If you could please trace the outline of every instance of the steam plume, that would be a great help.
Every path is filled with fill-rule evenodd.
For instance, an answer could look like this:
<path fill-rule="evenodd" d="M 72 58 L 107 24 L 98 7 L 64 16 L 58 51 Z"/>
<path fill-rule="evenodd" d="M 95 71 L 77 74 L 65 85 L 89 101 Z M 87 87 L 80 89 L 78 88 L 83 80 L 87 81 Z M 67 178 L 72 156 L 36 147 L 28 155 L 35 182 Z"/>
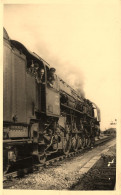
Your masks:
<path fill-rule="evenodd" d="M 84 86 L 84 76 L 81 70 L 80 71 L 80 67 L 75 66 L 69 62 L 67 61 L 63 61 L 63 59 L 61 59 L 61 53 L 60 55 L 60 59 L 51 54 L 50 50 L 49 52 L 46 45 L 46 44 L 41 42 L 41 43 L 35 42 L 37 54 L 50 64 L 50 66 L 56 68 L 56 72 L 59 77 L 63 79 L 69 85 L 76 90 L 79 95 L 85 97 Z"/>

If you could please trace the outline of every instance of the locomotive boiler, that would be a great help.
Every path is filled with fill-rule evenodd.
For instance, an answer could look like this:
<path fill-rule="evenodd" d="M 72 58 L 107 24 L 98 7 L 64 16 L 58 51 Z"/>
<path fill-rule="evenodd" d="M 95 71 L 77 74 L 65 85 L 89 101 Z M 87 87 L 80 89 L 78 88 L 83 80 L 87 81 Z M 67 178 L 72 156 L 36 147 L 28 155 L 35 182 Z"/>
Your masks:
<path fill-rule="evenodd" d="M 30 51 L 20 42 L 10 39 L 5 29 L 4 30 L 4 47 L 3 68 L 4 72 L 3 79 L 3 151 L 3 163 L 4 171 L 6 172 L 11 164 L 18 162 L 31 156 L 36 161 L 40 163 L 44 163 L 46 159 L 47 155 L 51 155 L 53 153 L 62 152 L 67 155 L 71 150 L 76 151 L 81 148 L 88 147 L 94 144 L 96 135 L 99 135 L 100 127 L 100 110 L 93 102 L 81 96 L 55 73 L 55 68 L 51 67 L 48 63 L 36 54 Z"/>

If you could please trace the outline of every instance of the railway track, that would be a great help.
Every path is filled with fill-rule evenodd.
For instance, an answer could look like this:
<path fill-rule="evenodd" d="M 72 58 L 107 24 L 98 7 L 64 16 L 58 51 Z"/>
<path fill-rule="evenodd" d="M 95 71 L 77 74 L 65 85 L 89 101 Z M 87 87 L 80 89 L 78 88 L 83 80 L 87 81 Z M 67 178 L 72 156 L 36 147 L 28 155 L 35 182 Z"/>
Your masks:
<path fill-rule="evenodd" d="M 89 170 L 86 174 L 84 174 L 80 181 L 74 184 L 69 190 L 113 190 L 115 189 L 116 181 L 116 150 L 115 145 L 114 145 L 109 148 L 108 149 L 106 152 L 102 153 L 99 159 Z M 89 183 L 88 184 L 88 185 L 85 184 Z"/>
<path fill-rule="evenodd" d="M 77 156 L 80 154 L 84 154 L 83 153 L 90 150 L 92 148 L 83 148 L 85 149 L 80 149 L 80 150 L 76 152 L 72 152 L 66 155 L 57 156 L 56 158 L 50 159 L 45 162 L 45 164 L 33 164 L 32 166 L 20 169 L 19 169 L 16 171 L 8 173 L 3 176 L 3 182 L 10 180 L 12 180 L 12 179 L 17 177 L 21 177 L 27 174 L 35 172 L 39 172 L 40 171 L 44 168 L 49 166 L 50 165 L 54 165 L 55 162 L 61 161 L 68 158 L 72 157 Z M 111 136 L 109 137 L 105 137 L 107 138 L 100 139 L 95 142 L 95 146 L 93 147 L 96 147 L 114 138 Z"/>
<path fill-rule="evenodd" d="M 115 186 L 116 176 L 116 162 L 115 162 L 109 167 L 108 168 L 106 162 L 103 166 L 103 171 L 100 171 L 100 177 L 99 175 L 96 179 L 95 186 L 94 185 L 95 189 L 102 190 L 100 189 L 107 190 L 113 190 Z"/>

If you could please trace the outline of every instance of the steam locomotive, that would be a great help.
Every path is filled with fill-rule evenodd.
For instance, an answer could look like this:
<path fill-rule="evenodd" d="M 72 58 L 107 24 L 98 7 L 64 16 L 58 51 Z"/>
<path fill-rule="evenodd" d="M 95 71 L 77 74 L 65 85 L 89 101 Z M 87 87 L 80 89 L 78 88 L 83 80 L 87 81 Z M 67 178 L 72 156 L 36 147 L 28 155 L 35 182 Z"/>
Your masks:
<path fill-rule="evenodd" d="M 10 39 L 5 29 L 4 30 L 4 41 L 3 39 L 4 47 L 3 68 L 4 72 L 3 79 L 3 151 L 3 166 L 5 173 L 10 165 L 32 156 L 31 157 L 39 163 L 44 163 L 48 155 L 59 152 L 67 154 L 71 151 L 76 151 L 81 148 L 88 147 L 94 144 L 96 135 L 99 136 L 100 128 L 100 110 L 93 102 L 81 96 L 55 73 L 55 69 L 51 67 L 48 63 L 36 54 L 30 51 L 20 42 Z"/>

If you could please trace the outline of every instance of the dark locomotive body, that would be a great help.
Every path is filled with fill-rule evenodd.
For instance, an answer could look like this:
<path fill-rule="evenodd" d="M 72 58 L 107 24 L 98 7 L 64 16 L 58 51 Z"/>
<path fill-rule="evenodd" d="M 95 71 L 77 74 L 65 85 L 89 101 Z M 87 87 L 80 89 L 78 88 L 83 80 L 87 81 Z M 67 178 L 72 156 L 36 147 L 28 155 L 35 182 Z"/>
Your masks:
<path fill-rule="evenodd" d="M 28 50 L 20 43 L 10 39 L 4 28 L 4 62 L 3 67 L 4 71 L 3 82 L 4 87 L 3 98 L 3 144 L 4 170 L 6 171 L 9 166 L 15 162 L 25 159 L 31 156 L 36 160 L 41 163 L 45 161 L 47 155 L 57 152 L 62 152 L 66 154 L 71 150 L 77 151 L 79 149 L 94 144 L 95 136 L 99 135 L 100 127 L 99 128 L 100 120 L 100 113 L 98 107 L 90 101 L 78 95 L 77 92 L 56 75 L 54 75 L 54 79 L 51 84 L 49 79 L 50 69 L 49 64 L 37 55 Z M 41 79 L 40 72 L 41 68 L 44 70 L 44 74 Z"/>

